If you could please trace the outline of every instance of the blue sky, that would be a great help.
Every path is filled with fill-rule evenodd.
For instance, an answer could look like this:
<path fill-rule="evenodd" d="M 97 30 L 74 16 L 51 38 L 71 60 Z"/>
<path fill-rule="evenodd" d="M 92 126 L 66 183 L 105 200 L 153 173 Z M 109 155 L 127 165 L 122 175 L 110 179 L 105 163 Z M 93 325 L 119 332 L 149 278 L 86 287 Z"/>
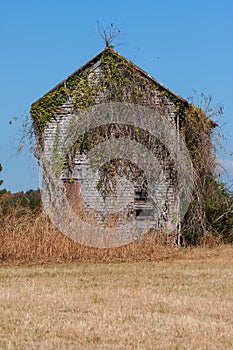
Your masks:
<path fill-rule="evenodd" d="M 0 31 L 1 53 L 0 75 L 1 79 L 0 90 L 1 103 L 0 116 L 0 162 L 3 167 L 0 177 L 4 182 L 1 188 L 5 188 L 13 192 L 39 187 L 39 178 L 36 160 L 26 147 L 21 154 L 17 156 L 17 148 L 20 136 L 21 122 L 19 117 L 27 114 L 32 103 L 84 63 L 104 48 L 104 43 L 97 33 L 97 20 L 106 25 L 113 22 L 119 26 L 122 34 L 118 41 L 123 44 L 115 48 L 123 55 L 133 61 L 166 86 L 185 98 L 193 95 L 193 88 L 199 93 L 203 92 L 212 96 L 214 105 L 220 104 L 224 105 L 224 117 L 219 122 L 227 142 L 226 153 L 233 151 L 233 0 L 189 0 L 178 0 L 110 1 L 46 0 L 35 1 L 29 0 L 9 0 L 0 2 Z M 219 157 L 224 159 L 224 165 L 229 171 L 228 180 L 233 179 L 233 158 L 221 151 Z M 14 116 L 19 119 L 14 121 Z"/>

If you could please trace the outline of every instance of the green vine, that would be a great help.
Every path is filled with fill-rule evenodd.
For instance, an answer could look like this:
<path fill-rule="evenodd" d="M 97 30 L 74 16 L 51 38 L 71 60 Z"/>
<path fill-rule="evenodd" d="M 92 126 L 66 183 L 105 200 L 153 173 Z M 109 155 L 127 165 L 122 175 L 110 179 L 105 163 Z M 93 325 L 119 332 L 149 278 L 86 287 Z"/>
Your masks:
<path fill-rule="evenodd" d="M 39 135 L 43 133 L 45 127 L 50 121 L 54 114 L 54 112 L 59 112 L 59 110 L 62 104 L 65 103 L 68 97 L 67 92 L 64 86 L 59 86 L 47 94 L 35 103 L 32 105 L 30 113 L 35 125 L 36 125 L 36 131 Z"/>
<path fill-rule="evenodd" d="M 188 129 L 189 135 L 189 139 L 193 139 L 194 142 L 189 145 L 193 163 L 203 161 L 195 153 L 196 137 L 192 137 L 197 129 L 201 127 L 200 121 L 206 125 L 211 126 L 210 120 L 198 108 L 191 105 L 177 96 L 167 89 L 158 84 L 147 76 L 131 62 L 125 59 L 116 52 L 111 47 L 107 47 L 100 55 L 96 57 L 96 63 L 100 59 L 100 69 L 97 76 L 97 71 L 90 69 L 95 61 L 92 61 L 81 69 L 77 71 L 31 106 L 31 115 L 33 119 L 38 138 L 38 142 L 42 144 L 44 128 L 61 110 L 61 106 L 71 97 L 75 111 L 83 110 L 94 104 L 113 101 L 120 102 L 127 102 L 150 106 L 154 108 L 161 108 L 161 112 L 165 115 L 169 112 L 165 98 L 172 102 L 177 113 L 180 119 L 180 131 L 188 140 L 186 123 L 191 125 Z M 88 151 L 99 138 L 95 133 L 89 132 L 79 137 L 74 146 L 73 153 L 77 151 L 83 152 Z M 156 95 L 160 100 L 160 106 L 155 105 L 154 94 L 157 90 L 160 96 Z"/>
<path fill-rule="evenodd" d="M 70 98 L 76 111 L 82 110 L 92 105 L 104 102 L 126 102 L 149 106 L 149 107 L 158 108 L 155 104 L 154 98 L 157 90 L 161 97 L 161 111 L 165 116 L 169 109 L 164 105 L 163 96 L 165 96 L 174 103 L 177 112 L 183 114 L 184 103 L 177 97 L 162 87 L 147 76 L 131 62 L 122 57 L 110 47 L 106 47 L 99 57 L 97 55 L 96 62 L 100 61 L 100 69 L 97 76 L 96 71 L 91 69 L 93 61 L 77 71 L 54 89 L 32 105 L 31 114 L 35 124 L 39 143 L 42 143 L 44 129 L 54 116 L 59 113 L 62 105 Z M 87 152 L 96 143 L 109 132 L 103 129 L 92 132 L 86 133 L 78 138 L 72 149 L 73 156 L 77 152 Z M 66 159 L 60 159 L 58 152 L 54 149 L 54 163 L 56 175 L 60 175 L 63 169 L 68 166 Z M 102 188 L 107 182 L 102 180 L 105 175 L 111 180 L 114 175 L 114 171 L 109 164 L 109 169 L 100 172 L 100 181 L 97 185 L 98 190 L 104 191 Z M 132 129 L 125 132 L 132 133 Z"/>
<path fill-rule="evenodd" d="M 56 177 L 60 177 L 64 169 L 65 169 L 68 167 L 67 160 L 62 153 L 60 142 L 60 131 L 58 126 L 57 125 L 56 131 L 54 143 L 53 148 L 52 158 L 51 159 L 52 163 L 52 167 Z"/>
<path fill-rule="evenodd" d="M 184 102 L 174 95 L 151 80 L 136 69 L 134 64 L 121 56 L 110 47 L 106 47 L 105 49 L 96 59 L 101 61 L 101 71 L 97 78 L 96 71 L 91 71 L 91 66 L 94 61 L 91 62 L 82 69 L 77 71 L 56 87 L 32 105 L 31 110 L 31 116 L 34 122 L 35 130 L 38 137 L 38 141 L 41 142 L 45 126 L 50 122 L 53 117 L 60 112 L 61 107 L 70 97 L 73 99 L 74 107 L 76 111 L 84 109 L 94 104 L 99 103 L 98 98 L 102 102 L 108 102 L 112 101 L 133 103 L 150 106 L 154 104 L 151 92 L 157 90 L 164 96 L 168 97 L 174 104 L 177 112 L 183 116 L 184 114 Z"/>
<path fill-rule="evenodd" d="M 180 121 L 183 122 L 186 118 L 186 110 L 187 112 L 188 103 L 182 100 L 177 96 L 172 93 L 168 90 L 164 90 L 166 89 L 160 91 L 160 92 L 162 96 L 166 96 L 170 101 L 172 101 L 175 107 L 175 111 L 176 111 L 180 118 Z"/>
<path fill-rule="evenodd" d="M 87 108 L 92 105 L 110 102 L 128 102 L 146 106 L 155 109 L 166 117 L 175 114 L 179 117 L 179 130 L 188 148 L 195 172 L 195 188 L 193 213 L 187 221 L 193 230 L 193 222 L 197 217 L 195 230 L 204 228 L 204 220 L 205 202 L 208 198 L 207 184 L 215 183 L 213 172 L 215 161 L 213 154 L 213 146 L 211 140 L 211 130 L 214 124 L 202 109 L 187 102 L 151 78 L 133 64 L 121 56 L 109 46 L 96 57 L 32 105 L 31 114 L 38 139 L 38 144 L 43 146 L 43 135 L 46 125 L 51 122 L 52 118 L 61 117 L 62 113 L 61 109 L 64 103 L 70 100 L 76 112 Z M 88 132 L 78 138 L 72 148 L 71 153 L 74 157 L 77 152 L 88 152 L 94 145 L 117 132 L 133 138 L 139 142 L 149 144 L 149 136 L 137 129 L 133 130 L 128 126 L 115 131 L 113 126 L 109 125 Z M 130 163 L 124 164 L 117 169 L 116 163 L 110 163 L 99 169 L 100 178 L 96 185 L 98 189 L 105 197 L 114 186 L 115 175 L 120 175 L 120 168 L 123 173 Z M 57 176 L 61 175 L 64 168 L 68 167 L 68 161 L 60 156 L 59 133 L 59 128 L 56 134 L 53 152 L 54 170 Z M 93 65 L 100 62 L 98 70 L 92 69 Z M 135 174 L 138 172 L 134 169 L 131 173 Z M 99 163 L 96 157 L 97 169 Z M 140 178 L 141 174 L 136 177 Z"/>

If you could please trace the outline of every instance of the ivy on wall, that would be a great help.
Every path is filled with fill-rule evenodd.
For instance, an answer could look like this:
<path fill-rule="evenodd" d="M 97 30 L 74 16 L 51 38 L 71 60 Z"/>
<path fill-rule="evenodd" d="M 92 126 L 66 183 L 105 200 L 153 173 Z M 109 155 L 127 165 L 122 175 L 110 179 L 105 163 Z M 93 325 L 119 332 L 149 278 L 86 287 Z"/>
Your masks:
<path fill-rule="evenodd" d="M 97 75 L 95 71 L 91 71 L 91 67 L 94 61 L 89 62 L 86 66 L 76 72 L 32 105 L 31 110 L 31 116 L 33 120 L 35 129 L 39 143 L 43 138 L 43 132 L 45 127 L 60 110 L 62 105 L 71 97 L 76 111 L 87 108 L 95 103 L 97 97 L 103 92 L 102 96 L 103 102 L 109 102 L 111 101 L 137 103 L 139 104 L 153 107 L 153 93 L 159 92 L 161 96 L 161 108 L 163 108 L 165 114 L 167 113 L 163 97 L 171 101 L 175 105 L 177 113 L 184 116 L 185 102 L 178 97 L 156 83 L 144 74 L 136 69 L 133 63 L 125 59 L 110 47 L 106 47 L 95 59 L 101 61 L 101 72 Z"/>
<path fill-rule="evenodd" d="M 164 115 L 169 117 L 170 106 L 175 112 L 179 122 L 179 130 L 180 134 L 184 139 L 189 152 L 194 167 L 195 181 L 195 190 L 192 211 L 189 211 L 185 226 L 188 227 L 189 232 L 205 231 L 206 225 L 205 217 L 207 197 L 215 192 L 210 192 L 210 188 L 216 189 L 213 173 L 216 163 L 213 155 L 214 149 L 211 139 L 211 130 L 215 125 L 201 108 L 190 104 L 164 87 L 148 76 L 131 62 L 125 59 L 110 47 L 106 47 L 98 56 L 81 68 L 31 106 L 31 117 L 32 117 L 39 144 L 43 144 L 43 134 L 45 127 L 55 115 L 60 113 L 63 104 L 71 98 L 75 111 L 82 110 L 97 103 L 108 102 L 126 102 L 144 105 L 148 107 L 155 108 Z M 78 148 L 84 151 L 90 149 L 93 144 L 96 135 L 90 133 L 80 137 L 74 146 L 73 155 Z M 103 173 L 108 174 L 110 179 L 114 176 L 111 163 L 108 168 L 102 170 Z M 97 184 L 98 190 L 102 191 L 105 179 L 103 175 Z M 100 66 L 99 70 L 92 70 L 93 64 L 98 62 L 100 60 Z M 106 135 L 106 130 L 98 130 L 99 137 Z M 61 159 L 61 171 L 66 166 L 65 162 Z M 145 138 L 145 134 L 139 132 L 141 139 Z M 155 107 L 155 95 L 159 103 Z M 127 128 L 126 132 L 130 133 L 133 131 Z M 109 188 L 105 188 L 106 192 Z"/>

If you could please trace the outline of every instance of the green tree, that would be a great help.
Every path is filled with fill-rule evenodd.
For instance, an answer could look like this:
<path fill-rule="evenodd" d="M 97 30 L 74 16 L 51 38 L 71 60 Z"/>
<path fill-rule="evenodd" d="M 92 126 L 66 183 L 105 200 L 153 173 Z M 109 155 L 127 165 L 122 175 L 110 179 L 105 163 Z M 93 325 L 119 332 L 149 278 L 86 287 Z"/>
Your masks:
<path fill-rule="evenodd" d="M 194 183 L 193 196 L 191 203 L 182 223 L 182 240 L 185 245 L 193 245 L 201 243 L 210 236 L 221 239 L 226 242 L 233 242 L 233 193 L 228 189 L 227 185 L 219 181 L 216 169 L 218 169 L 217 156 L 217 146 L 221 145 L 221 140 L 224 140 L 217 123 L 212 121 L 218 119 L 223 115 L 223 106 L 211 107 L 212 98 L 201 93 L 199 98 L 197 107 L 194 106 L 192 98 L 190 108 L 185 116 L 185 122 L 181 127 L 193 166 L 193 179 Z"/>
<path fill-rule="evenodd" d="M 0 173 L 2 170 L 2 165 L 0 163 Z M 4 180 L 0 180 L 0 185 L 2 185 L 3 181 Z"/>

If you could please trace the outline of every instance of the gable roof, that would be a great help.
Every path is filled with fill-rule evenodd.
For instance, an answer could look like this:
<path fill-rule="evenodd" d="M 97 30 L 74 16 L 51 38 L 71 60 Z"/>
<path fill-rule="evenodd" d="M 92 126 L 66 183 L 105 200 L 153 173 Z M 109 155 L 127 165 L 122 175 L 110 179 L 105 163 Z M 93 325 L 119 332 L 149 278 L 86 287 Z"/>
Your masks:
<path fill-rule="evenodd" d="M 170 98 L 176 105 L 187 107 L 191 105 L 186 100 L 165 86 L 138 66 L 121 55 L 111 47 L 105 47 L 102 51 L 79 68 L 72 73 L 66 78 L 50 90 L 43 96 L 32 104 L 31 109 L 31 115 L 37 132 L 41 133 L 54 112 L 58 111 L 62 104 L 65 103 L 77 86 L 76 83 L 76 78 L 81 76 L 87 69 L 94 70 L 101 64 L 101 60 L 108 56 L 110 54 L 115 60 L 129 66 L 130 65 L 132 71 L 137 73 L 151 83 L 159 91 Z M 206 117 L 210 122 L 211 127 L 217 127 L 216 123 Z"/>
<path fill-rule="evenodd" d="M 187 100 L 177 94 L 168 88 L 153 77 L 137 65 L 120 54 L 111 47 L 107 46 L 100 52 L 95 56 L 87 62 L 72 73 L 70 75 L 55 86 L 44 95 L 36 101 L 32 103 L 32 107 L 40 100 L 47 95 L 66 83 L 69 79 L 85 70 L 87 68 L 93 66 L 93 68 L 97 68 L 94 66 L 106 53 L 110 51 L 111 52 L 124 62 L 131 63 L 134 69 L 140 73 L 143 76 L 149 80 L 154 84 L 160 89 L 166 91 L 177 99 L 178 99 L 183 102 L 183 103 L 188 104 Z"/>

